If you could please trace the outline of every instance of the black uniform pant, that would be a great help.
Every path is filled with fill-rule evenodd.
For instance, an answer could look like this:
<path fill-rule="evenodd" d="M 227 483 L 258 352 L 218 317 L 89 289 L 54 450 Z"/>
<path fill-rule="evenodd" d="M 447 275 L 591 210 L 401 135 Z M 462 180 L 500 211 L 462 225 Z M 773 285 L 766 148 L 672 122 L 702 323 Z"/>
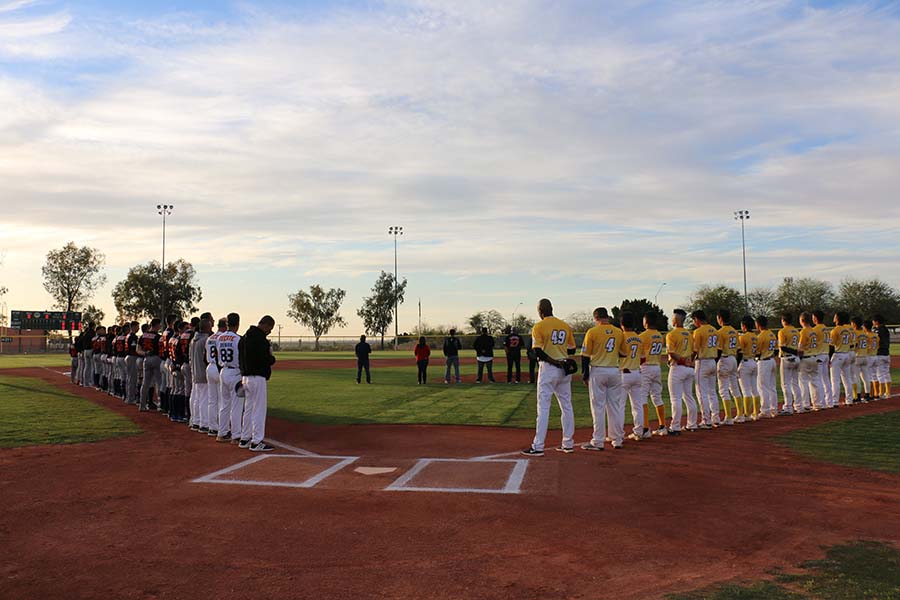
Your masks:
<path fill-rule="evenodd" d="M 371 383 L 370 370 L 370 363 L 368 358 L 364 359 L 358 359 L 357 364 L 357 373 L 356 380 L 358 384 L 361 380 L 361 375 L 363 370 L 365 370 L 366 378 L 367 383 Z"/>
<path fill-rule="evenodd" d="M 507 381 L 509 382 L 513 381 L 512 375 L 513 373 L 513 367 L 515 367 L 515 381 L 518 382 L 521 380 L 521 353 L 511 353 L 507 355 Z"/>
<path fill-rule="evenodd" d="M 479 383 L 482 379 L 483 372 L 486 365 L 488 376 L 489 381 L 494 382 L 494 379 L 492 369 L 492 361 L 483 362 L 478 360 L 477 365 L 477 380 Z"/>

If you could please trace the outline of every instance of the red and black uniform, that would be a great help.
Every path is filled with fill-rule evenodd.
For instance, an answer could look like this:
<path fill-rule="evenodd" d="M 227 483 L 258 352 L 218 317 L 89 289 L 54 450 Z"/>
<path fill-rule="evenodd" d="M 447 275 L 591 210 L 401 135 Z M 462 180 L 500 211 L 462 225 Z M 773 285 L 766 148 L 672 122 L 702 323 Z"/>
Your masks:
<path fill-rule="evenodd" d="M 148 331 L 141 336 L 140 341 L 140 346 L 146 357 L 147 356 L 161 356 L 161 335 L 157 332 Z"/>

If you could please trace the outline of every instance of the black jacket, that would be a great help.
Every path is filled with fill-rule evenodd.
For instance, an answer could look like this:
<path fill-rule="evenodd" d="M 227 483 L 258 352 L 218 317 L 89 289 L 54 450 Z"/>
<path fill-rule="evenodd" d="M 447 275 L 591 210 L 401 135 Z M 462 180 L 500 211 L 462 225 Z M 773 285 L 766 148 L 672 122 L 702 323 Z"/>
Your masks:
<path fill-rule="evenodd" d="M 443 345 L 443 354 L 448 357 L 453 357 L 458 356 L 459 351 L 461 348 L 461 343 L 459 339 L 454 336 L 445 338 Z"/>
<path fill-rule="evenodd" d="M 245 376 L 261 376 L 268 380 L 271 376 L 271 368 L 276 360 L 271 351 L 270 343 L 263 332 L 256 326 L 251 326 L 240 340 L 238 345 L 240 373 Z"/>
<path fill-rule="evenodd" d="M 473 344 L 473 347 L 476 351 L 477 356 L 489 357 L 493 357 L 494 339 L 491 335 L 483 334 L 476 338 Z"/>

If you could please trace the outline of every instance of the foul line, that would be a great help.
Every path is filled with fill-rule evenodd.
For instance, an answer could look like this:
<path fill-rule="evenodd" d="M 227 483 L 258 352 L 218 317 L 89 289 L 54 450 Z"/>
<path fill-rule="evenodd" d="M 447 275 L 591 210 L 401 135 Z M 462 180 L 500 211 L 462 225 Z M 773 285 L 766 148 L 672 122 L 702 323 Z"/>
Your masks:
<path fill-rule="evenodd" d="M 265 438 L 267 442 L 276 447 L 278 447 L 302 456 L 313 457 L 320 457 L 321 455 L 313 452 L 278 441 L 271 438 Z"/>

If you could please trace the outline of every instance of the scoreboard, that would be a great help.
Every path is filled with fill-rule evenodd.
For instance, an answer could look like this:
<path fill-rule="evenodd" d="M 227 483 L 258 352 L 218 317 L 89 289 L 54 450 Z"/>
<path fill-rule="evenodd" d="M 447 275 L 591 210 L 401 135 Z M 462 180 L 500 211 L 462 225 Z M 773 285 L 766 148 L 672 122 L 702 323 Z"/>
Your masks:
<path fill-rule="evenodd" d="M 81 312 L 49 311 L 22 311 L 12 310 L 10 316 L 10 328 L 15 329 L 57 330 L 74 331 L 81 330 Z"/>

